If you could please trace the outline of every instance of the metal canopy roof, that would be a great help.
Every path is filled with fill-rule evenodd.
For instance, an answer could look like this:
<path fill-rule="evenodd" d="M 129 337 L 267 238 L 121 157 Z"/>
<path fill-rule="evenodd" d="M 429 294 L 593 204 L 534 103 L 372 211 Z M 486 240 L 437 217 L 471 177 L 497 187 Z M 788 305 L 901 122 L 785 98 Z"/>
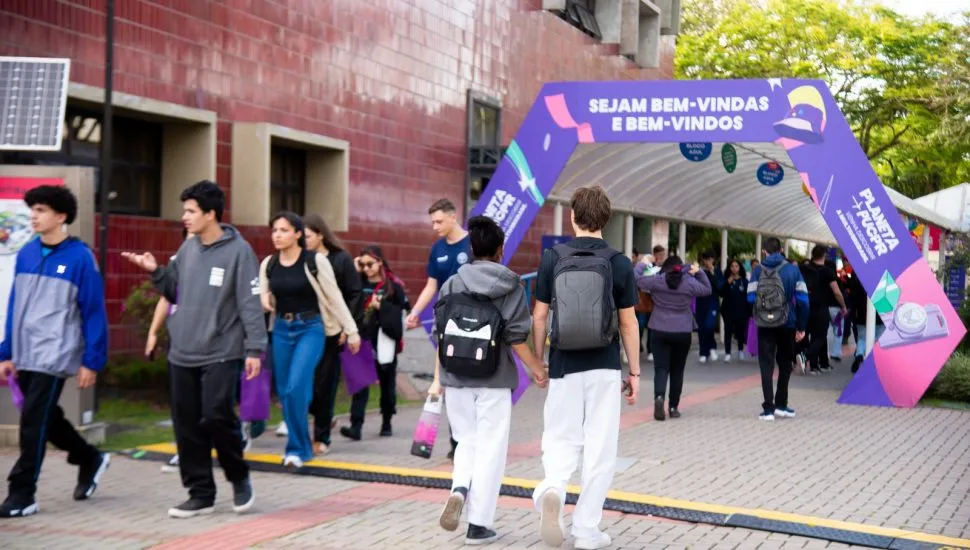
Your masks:
<path fill-rule="evenodd" d="M 835 239 L 817 208 L 802 189 L 801 179 L 784 149 L 775 143 L 734 144 L 737 151 L 737 168 L 732 174 L 726 171 L 720 159 L 721 144 L 714 144 L 712 155 L 704 161 L 694 162 L 684 158 L 677 143 L 635 143 L 631 144 L 579 144 L 563 170 L 550 196 L 551 201 L 568 203 L 574 189 L 586 185 L 599 184 L 607 190 L 616 211 L 653 218 L 682 221 L 692 224 L 792 238 L 815 243 L 834 244 Z M 900 211 L 947 230 L 956 230 L 956 222 L 938 215 L 888 187 L 889 196 Z M 768 161 L 778 162 L 784 169 L 784 179 L 774 187 L 765 187 L 756 178 L 757 167 Z"/>

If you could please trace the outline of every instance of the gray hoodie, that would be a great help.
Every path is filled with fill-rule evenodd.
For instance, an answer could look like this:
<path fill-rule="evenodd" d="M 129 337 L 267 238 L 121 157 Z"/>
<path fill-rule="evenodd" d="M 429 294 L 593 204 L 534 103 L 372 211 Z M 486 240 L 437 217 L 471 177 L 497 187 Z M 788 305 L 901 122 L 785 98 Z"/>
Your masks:
<path fill-rule="evenodd" d="M 523 343 L 527 340 L 531 327 L 531 318 L 524 290 L 518 275 L 503 265 L 487 261 L 476 261 L 460 268 L 456 275 L 446 281 L 439 292 L 442 297 L 451 293 L 469 291 L 489 297 L 494 305 L 499 309 L 506 324 L 503 339 L 502 354 L 496 374 L 489 378 L 469 378 L 456 376 L 441 369 L 440 380 L 443 387 L 503 388 L 515 389 L 518 384 L 518 374 L 511 345 Z"/>
<path fill-rule="evenodd" d="M 152 278 L 159 291 L 172 303 L 179 306 L 166 322 L 171 342 L 169 358 L 173 364 L 185 367 L 195 367 L 259 356 L 266 349 L 267 337 L 260 297 L 259 265 L 253 250 L 233 226 L 221 223 L 224 233 L 217 241 L 209 245 L 203 245 L 197 237 L 184 242 L 169 265 L 154 272 Z"/>

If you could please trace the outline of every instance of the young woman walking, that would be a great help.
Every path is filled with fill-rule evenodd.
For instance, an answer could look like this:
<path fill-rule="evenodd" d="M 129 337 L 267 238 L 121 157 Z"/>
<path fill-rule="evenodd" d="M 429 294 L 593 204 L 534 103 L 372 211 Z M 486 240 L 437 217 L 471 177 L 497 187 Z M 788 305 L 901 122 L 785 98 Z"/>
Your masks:
<path fill-rule="evenodd" d="M 299 468 L 314 455 L 308 427 L 308 413 L 312 395 L 314 374 L 324 352 L 326 335 L 348 333 L 348 344 L 355 353 L 361 341 L 356 325 L 339 291 L 331 265 L 322 255 L 306 250 L 303 234 L 304 228 L 301 218 L 292 212 L 280 212 L 271 221 L 273 243 L 277 253 L 266 258 L 260 268 L 261 295 L 264 308 L 272 313 L 273 340 L 272 349 L 277 389 L 289 435 L 283 461 L 286 467 Z"/>
<path fill-rule="evenodd" d="M 745 348 L 748 330 L 748 322 L 751 307 L 747 300 L 747 289 L 748 281 L 743 267 L 739 261 L 735 259 L 729 262 L 725 281 L 721 288 L 722 304 L 721 310 L 725 331 L 724 341 L 725 351 L 724 362 L 730 362 L 732 358 L 732 339 L 736 341 L 738 346 L 738 355 L 741 361 L 745 359 Z"/>
<path fill-rule="evenodd" d="M 654 356 L 654 370 L 655 420 L 665 421 L 665 398 L 669 376 L 670 381 L 669 412 L 671 418 L 679 418 L 681 414 L 678 408 L 683 386 L 685 367 L 692 340 L 692 334 L 696 324 L 691 309 L 691 299 L 710 296 L 712 292 L 711 284 L 707 273 L 695 266 L 687 268 L 678 256 L 670 256 L 664 263 L 658 276 L 640 276 L 636 283 L 640 290 L 652 294 L 654 309 L 648 326 L 652 332 Z M 690 275 L 686 278 L 685 271 Z"/>
<path fill-rule="evenodd" d="M 396 412 L 396 390 L 397 356 L 400 352 L 404 329 L 403 313 L 412 309 L 404 290 L 393 275 L 379 247 L 371 245 L 365 248 L 357 260 L 357 265 L 361 272 L 363 308 L 361 327 L 362 337 L 371 343 L 374 350 L 381 394 L 380 401 L 380 411 L 383 419 L 380 436 L 387 437 L 392 435 L 391 419 Z M 340 432 L 344 437 L 356 441 L 361 439 L 369 393 L 369 386 L 353 395 L 351 407 L 351 425 L 342 427 Z M 381 333 L 392 342 L 383 345 L 393 345 L 391 356 L 382 363 L 380 345 Z"/>

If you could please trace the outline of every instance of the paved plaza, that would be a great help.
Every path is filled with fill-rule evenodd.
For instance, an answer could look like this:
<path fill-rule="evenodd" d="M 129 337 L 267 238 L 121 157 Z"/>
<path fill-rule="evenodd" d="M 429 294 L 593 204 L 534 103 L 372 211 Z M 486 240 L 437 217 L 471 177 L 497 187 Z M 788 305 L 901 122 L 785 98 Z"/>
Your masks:
<path fill-rule="evenodd" d="M 757 365 L 750 361 L 688 366 L 682 419 L 657 422 L 652 418 L 650 364 L 645 362 L 642 405 L 624 408 L 616 491 L 739 510 L 755 510 L 808 523 L 844 522 L 859 529 L 888 528 L 949 538 L 934 539 L 939 546 L 970 547 L 970 412 L 922 408 L 909 410 L 839 406 L 834 402 L 849 376 L 846 362 L 835 373 L 821 377 L 794 376 L 791 403 L 799 418 L 762 424 L 757 418 L 761 400 Z M 58 451 L 49 453 L 38 494 L 42 513 L 26 520 L 0 523 L 0 548 L 269 548 L 398 549 L 458 548 L 463 534 L 442 532 L 435 522 L 446 492 L 440 490 L 274 473 L 253 473 L 258 499 L 254 513 L 238 517 L 229 510 L 230 487 L 222 480 L 216 515 L 188 520 L 171 520 L 164 512 L 185 497 L 176 474 L 161 474 L 158 463 L 117 456 L 95 497 L 88 503 L 74 503 L 70 496 L 75 474 Z M 678 548 L 838 548 L 846 545 L 767 532 L 608 512 L 604 524 L 617 549 Z M 444 433 L 432 460 L 410 456 L 410 439 L 420 410 L 405 407 L 395 419 L 395 436 L 378 439 L 379 419 L 369 417 L 363 442 L 336 441 L 327 461 L 448 471 Z M 539 445 L 543 392 L 532 388 L 515 409 L 507 476 L 538 481 L 542 474 Z M 537 516 L 526 498 L 502 497 L 496 529 L 503 535 L 494 548 L 544 548 L 536 529 Z M 428 384 L 413 372 L 425 369 L 421 339 L 408 338 L 409 357 L 401 362 L 413 396 Z M 255 442 L 255 453 L 281 453 L 283 442 L 270 431 Z M 15 455 L 8 449 L 0 455 L 0 469 L 9 470 Z"/>

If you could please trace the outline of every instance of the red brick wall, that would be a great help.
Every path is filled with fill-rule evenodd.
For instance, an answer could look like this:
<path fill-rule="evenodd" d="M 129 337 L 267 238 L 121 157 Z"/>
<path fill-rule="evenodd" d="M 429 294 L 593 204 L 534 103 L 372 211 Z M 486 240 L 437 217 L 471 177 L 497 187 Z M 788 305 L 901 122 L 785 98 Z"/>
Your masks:
<path fill-rule="evenodd" d="M 379 242 L 415 296 L 422 286 L 428 246 L 433 240 L 426 214 L 427 205 L 444 195 L 460 201 L 464 193 L 466 133 L 466 91 L 469 87 L 503 101 L 503 143 L 512 139 L 544 81 L 672 78 L 672 50 L 664 53 L 661 70 L 642 70 L 616 53 L 616 46 L 603 46 L 553 15 L 540 10 L 541 0 L 117 0 L 114 89 L 121 92 L 218 112 L 217 181 L 229 191 L 232 125 L 233 121 L 264 121 L 349 141 L 351 145 L 350 230 L 342 236 L 352 249 Z M 104 0 L 5 0 L 0 7 L 0 55 L 71 57 L 71 81 L 103 87 Z M 143 277 L 121 261 L 117 252 L 126 249 L 145 249 L 167 258 L 181 239 L 176 223 L 140 218 L 112 217 L 107 275 L 113 351 L 136 351 L 142 344 L 121 325 L 121 301 Z M 552 230 L 552 206 L 544 209 L 512 263 L 523 274 L 537 267 L 540 236 Z M 242 228 L 260 254 L 268 252 L 268 233 L 262 228 Z"/>

